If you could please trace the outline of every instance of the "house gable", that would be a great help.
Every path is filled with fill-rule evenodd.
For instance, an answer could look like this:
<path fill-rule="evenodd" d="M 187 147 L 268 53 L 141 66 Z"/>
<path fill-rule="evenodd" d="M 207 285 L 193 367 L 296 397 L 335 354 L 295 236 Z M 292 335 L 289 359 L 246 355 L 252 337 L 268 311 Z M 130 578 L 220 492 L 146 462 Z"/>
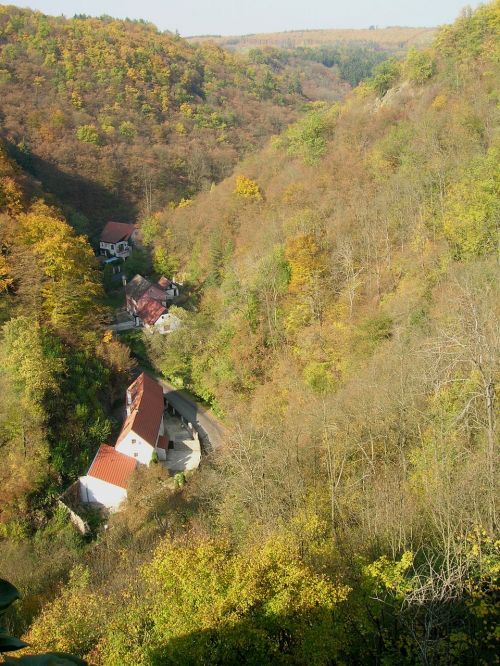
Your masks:
<path fill-rule="evenodd" d="M 81 501 L 85 503 L 95 503 L 111 509 L 116 509 L 127 496 L 127 489 L 131 478 L 137 465 L 135 460 L 119 452 L 113 447 L 106 445 L 100 445 L 86 476 L 79 478 L 79 491 Z"/>
<path fill-rule="evenodd" d="M 116 445 L 116 450 L 130 458 L 135 460 L 140 464 L 146 465 L 150 463 L 155 447 L 148 443 L 135 432 L 131 429 Z"/>
<path fill-rule="evenodd" d="M 79 488 L 80 500 L 84 503 L 88 503 L 100 505 L 112 510 L 118 509 L 120 505 L 127 497 L 127 490 L 99 479 L 87 475 L 79 479 Z"/>

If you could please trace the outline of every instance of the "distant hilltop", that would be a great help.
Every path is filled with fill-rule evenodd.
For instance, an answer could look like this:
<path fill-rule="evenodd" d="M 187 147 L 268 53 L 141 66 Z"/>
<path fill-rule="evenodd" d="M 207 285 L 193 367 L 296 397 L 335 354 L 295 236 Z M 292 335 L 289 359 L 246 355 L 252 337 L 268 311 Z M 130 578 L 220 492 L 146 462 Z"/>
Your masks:
<path fill-rule="evenodd" d="M 375 44 L 381 48 L 393 51 L 400 49 L 406 50 L 410 45 L 425 46 L 431 43 L 436 32 L 436 28 L 416 27 L 390 27 L 384 28 L 372 27 L 364 29 L 335 29 L 297 30 L 281 32 L 252 34 L 237 36 L 206 35 L 188 37 L 187 39 L 192 42 L 213 41 L 223 48 L 239 51 L 243 51 L 255 48 L 270 47 L 283 48 L 316 47 L 342 43 L 363 44 Z"/>

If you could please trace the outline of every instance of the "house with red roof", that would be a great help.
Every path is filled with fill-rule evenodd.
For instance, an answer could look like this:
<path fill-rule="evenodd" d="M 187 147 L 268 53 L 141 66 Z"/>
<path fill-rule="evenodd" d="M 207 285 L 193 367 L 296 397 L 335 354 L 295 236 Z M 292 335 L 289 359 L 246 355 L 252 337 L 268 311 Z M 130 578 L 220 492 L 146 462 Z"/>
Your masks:
<path fill-rule="evenodd" d="M 148 301 L 141 306 L 137 316 L 144 326 L 146 330 L 159 332 L 161 334 L 169 333 L 179 328 L 182 324 L 181 319 L 175 314 L 154 301 Z"/>
<path fill-rule="evenodd" d="M 130 255 L 132 245 L 136 239 L 138 232 L 137 226 L 133 224 L 109 221 L 105 226 L 101 233 L 99 246 L 101 256 L 114 257 L 125 259 Z"/>
<path fill-rule="evenodd" d="M 149 301 L 155 301 L 166 308 L 167 302 L 167 297 L 164 289 L 157 284 L 153 284 L 141 275 L 136 274 L 133 279 L 125 285 L 126 307 L 130 315 L 137 316 L 142 307 Z"/>
<path fill-rule="evenodd" d="M 200 438 L 192 425 L 177 417 L 173 408 L 173 415 L 166 414 L 163 390 L 162 385 L 144 372 L 128 387 L 126 394 L 126 417 L 114 448 L 105 444 L 100 446 L 86 475 L 79 478 L 78 491 L 80 501 L 85 504 L 91 504 L 111 510 L 117 510 L 126 497 L 131 478 L 138 465 L 150 463 L 154 455 L 171 471 L 183 471 L 196 469 L 200 463 L 201 455 Z M 85 532 L 82 520 L 76 516 L 79 528 Z"/>
<path fill-rule="evenodd" d="M 135 319 L 136 326 L 143 326 L 147 328 L 156 330 L 161 333 L 166 333 L 180 326 L 180 319 L 167 311 L 168 301 L 173 301 L 179 294 L 179 285 L 163 276 L 157 283 L 152 283 L 137 273 L 132 280 L 125 285 L 126 303 L 127 312 Z"/>
<path fill-rule="evenodd" d="M 79 486 L 80 500 L 85 504 L 91 504 L 101 507 L 105 507 L 111 510 L 116 510 L 127 497 L 127 489 L 132 476 L 137 466 L 137 460 L 119 452 L 113 447 L 103 444 L 99 448 L 86 476 L 80 477 Z"/>
<path fill-rule="evenodd" d="M 144 372 L 127 388 L 126 399 L 126 418 L 117 440 L 115 447 L 116 451 L 129 457 L 142 464 L 149 464 L 155 451 L 160 460 L 165 460 L 169 442 L 165 440 L 164 417 L 164 399 L 162 387 L 151 377 Z"/>

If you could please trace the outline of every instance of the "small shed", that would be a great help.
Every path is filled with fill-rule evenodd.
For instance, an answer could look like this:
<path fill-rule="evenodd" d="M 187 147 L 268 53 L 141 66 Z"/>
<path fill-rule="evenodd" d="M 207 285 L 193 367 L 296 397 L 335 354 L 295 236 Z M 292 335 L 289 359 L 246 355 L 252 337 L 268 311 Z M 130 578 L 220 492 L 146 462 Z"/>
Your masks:
<path fill-rule="evenodd" d="M 115 511 L 127 496 L 127 490 L 131 477 L 137 466 L 135 459 L 117 451 L 114 447 L 103 444 L 99 448 L 86 476 L 80 478 L 80 499 L 82 503 L 99 505 Z"/>

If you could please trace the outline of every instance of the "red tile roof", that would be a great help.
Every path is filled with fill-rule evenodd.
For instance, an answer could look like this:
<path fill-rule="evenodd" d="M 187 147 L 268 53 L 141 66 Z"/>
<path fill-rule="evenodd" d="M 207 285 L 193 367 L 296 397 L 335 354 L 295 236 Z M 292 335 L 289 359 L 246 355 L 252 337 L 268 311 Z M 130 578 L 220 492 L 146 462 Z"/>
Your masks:
<path fill-rule="evenodd" d="M 129 432 L 133 431 L 142 439 L 154 447 L 156 443 L 163 414 L 164 409 L 163 388 L 152 378 L 144 372 L 129 386 L 127 393 L 131 400 L 129 406 L 130 412 L 125 421 L 117 440 L 117 444 L 121 442 Z"/>
<path fill-rule="evenodd" d="M 161 276 L 157 283 L 162 289 L 166 289 L 170 287 L 172 285 L 172 281 L 164 276 Z"/>
<path fill-rule="evenodd" d="M 117 243 L 124 240 L 128 240 L 136 229 L 137 225 L 117 222 L 108 222 L 105 226 L 101 234 L 100 239 L 102 242 L 109 243 Z"/>
<path fill-rule="evenodd" d="M 149 325 L 154 325 L 157 320 L 168 311 L 166 309 L 162 304 L 155 300 L 143 298 L 141 298 L 138 304 L 137 315 L 143 322 Z"/>
<path fill-rule="evenodd" d="M 116 486 L 126 489 L 128 485 L 130 478 L 136 467 L 136 461 L 132 458 L 117 451 L 112 446 L 102 444 L 99 448 L 90 468 L 87 475 L 101 480 Z"/>
<path fill-rule="evenodd" d="M 161 302 L 166 300 L 166 295 L 165 290 L 161 288 L 157 285 L 153 284 L 145 291 L 142 297 L 145 298 L 156 300 Z"/>
<path fill-rule="evenodd" d="M 147 290 L 151 287 L 151 283 L 142 276 L 137 273 L 132 280 L 127 283 L 125 289 L 126 295 L 131 297 L 134 300 L 138 302 L 144 295 Z"/>

